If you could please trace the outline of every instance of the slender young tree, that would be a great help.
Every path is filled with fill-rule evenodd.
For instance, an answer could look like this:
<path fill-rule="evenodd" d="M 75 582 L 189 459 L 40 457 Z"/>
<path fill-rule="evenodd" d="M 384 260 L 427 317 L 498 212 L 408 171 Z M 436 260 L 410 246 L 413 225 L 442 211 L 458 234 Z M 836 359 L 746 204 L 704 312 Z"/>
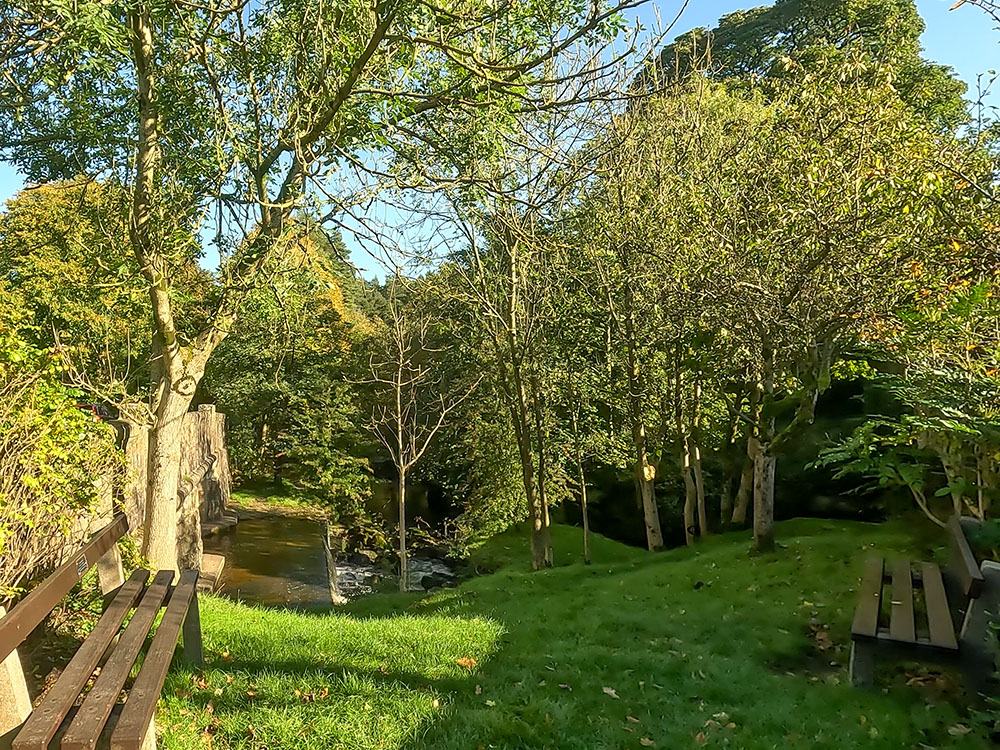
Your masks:
<path fill-rule="evenodd" d="M 398 548 L 400 563 L 400 591 L 408 590 L 408 558 L 406 536 L 406 499 L 408 474 L 426 453 L 436 435 L 446 424 L 450 415 L 477 387 L 479 379 L 467 387 L 456 390 L 448 388 L 433 361 L 434 351 L 429 335 L 433 320 L 404 298 L 405 289 L 403 280 L 397 276 L 390 280 L 387 291 L 384 330 L 379 335 L 384 336 L 384 349 L 369 358 L 370 383 L 376 392 L 369 428 L 390 455 L 396 471 L 396 488 L 398 508 Z"/>

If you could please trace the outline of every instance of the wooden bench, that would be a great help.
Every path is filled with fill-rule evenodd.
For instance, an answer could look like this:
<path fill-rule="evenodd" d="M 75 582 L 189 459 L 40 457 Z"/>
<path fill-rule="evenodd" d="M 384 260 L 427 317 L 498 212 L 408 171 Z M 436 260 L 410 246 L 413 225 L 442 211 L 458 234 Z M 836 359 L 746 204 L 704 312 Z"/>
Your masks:
<path fill-rule="evenodd" d="M 118 588 L 108 593 L 103 615 L 46 695 L 22 724 L 0 737 L 0 746 L 21 750 L 44 750 L 51 747 L 67 750 L 89 750 L 109 746 L 115 750 L 144 750 L 155 747 L 154 711 L 182 629 L 185 658 L 198 665 L 203 661 L 199 614 L 196 590 L 198 571 L 184 571 L 173 586 L 174 571 L 158 571 L 147 587 L 150 571 L 138 570 Z M 117 541 L 129 531 L 126 517 L 121 513 L 106 527 L 95 534 L 88 544 L 46 579 L 0 620 L 0 663 L 10 655 L 39 624 L 45 620 L 56 605 L 98 560 L 113 550 Z M 159 612 L 166 608 L 124 705 L 118 702 Z M 101 669 L 88 692 L 83 692 L 99 665 Z M 123 630 L 122 624 L 131 612 L 131 618 Z"/>
<path fill-rule="evenodd" d="M 993 651 L 988 645 L 988 623 L 1000 600 L 999 566 L 993 563 L 978 564 L 966 536 L 979 522 L 956 516 L 950 520 L 947 529 L 950 545 L 949 565 L 945 571 L 929 562 L 913 563 L 904 559 L 889 561 L 872 557 L 866 563 L 852 629 L 850 672 L 852 683 L 860 687 L 873 683 L 876 655 L 960 663 L 969 691 L 980 697 L 988 693 L 993 670 Z"/>

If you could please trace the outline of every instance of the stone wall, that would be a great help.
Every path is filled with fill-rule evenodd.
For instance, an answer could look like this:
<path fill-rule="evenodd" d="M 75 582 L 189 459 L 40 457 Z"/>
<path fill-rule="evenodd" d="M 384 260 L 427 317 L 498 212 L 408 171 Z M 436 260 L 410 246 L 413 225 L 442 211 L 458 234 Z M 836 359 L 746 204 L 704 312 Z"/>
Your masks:
<path fill-rule="evenodd" d="M 231 481 L 225 435 L 225 415 L 216 411 L 214 405 L 201 405 L 198 410 L 186 413 L 183 423 L 178 499 L 178 550 L 181 567 L 200 568 L 202 551 L 201 523 L 221 518 L 228 505 L 231 491 Z M 141 532 L 145 515 L 148 461 L 149 427 L 126 422 L 123 448 L 128 466 L 128 481 L 120 491 L 120 502 L 127 514 L 132 535 L 141 543 Z"/>

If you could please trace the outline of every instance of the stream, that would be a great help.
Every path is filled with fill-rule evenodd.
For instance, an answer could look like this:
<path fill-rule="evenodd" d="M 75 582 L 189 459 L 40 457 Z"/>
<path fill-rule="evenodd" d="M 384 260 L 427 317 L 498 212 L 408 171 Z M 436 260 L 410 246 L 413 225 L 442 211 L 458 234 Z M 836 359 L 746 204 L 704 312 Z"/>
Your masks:
<path fill-rule="evenodd" d="M 204 541 L 204 552 L 226 556 L 226 563 L 216 592 L 229 598 L 250 604 L 308 610 L 327 609 L 331 604 L 323 540 L 323 527 L 313 520 L 289 517 L 262 517 L 242 520 L 232 529 L 207 537 Z"/>
<path fill-rule="evenodd" d="M 204 553 L 224 555 L 226 562 L 216 593 L 247 604 L 305 610 L 323 610 L 333 606 L 323 540 L 324 528 L 319 522 L 304 518 L 267 516 L 242 520 L 233 528 L 205 538 Z M 398 590 L 398 575 L 384 563 L 380 564 L 359 553 L 353 553 L 335 561 L 337 586 L 341 599 L 338 603 L 377 593 Z M 415 556 L 408 560 L 409 591 L 422 591 L 453 584 L 456 579 L 454 570 L 447 563 L 434 558 Z"/>

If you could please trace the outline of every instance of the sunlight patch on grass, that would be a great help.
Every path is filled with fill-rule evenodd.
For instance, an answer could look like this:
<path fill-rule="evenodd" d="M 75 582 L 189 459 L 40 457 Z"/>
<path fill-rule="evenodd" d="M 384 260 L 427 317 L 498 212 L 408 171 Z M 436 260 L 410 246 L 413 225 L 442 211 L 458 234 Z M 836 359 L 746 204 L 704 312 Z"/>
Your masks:
<path fill-rule="evenodd" d="M 556 526 L 557 568 L 529 573 L 527 541 L 511 532 L 488 542 L 479 554 L 498 571 L 428 595 L 396 594 L 363 599 L 334 614 L 321 615 L 253 609 L 215 598 L 205 599 L 203 619 L 209 663 L 201 676 L 179 669 L 170 676 L 160 721 L 166 748 L 205 748 L 207 731 L 215 748 L 411 748 L 415 750 L 665 748 L 712 746 L 757 750 L 791 747 L 854 749 L 920 747 L 976 749 L 990 746 L 980 733 L 954 734 L 955 726 L 975 725 L 953 691 L 907 684 L 908 678 L 928 665 L 880 664 L 878 689 L 862 692 L 847 684 L 849 630 L 864 558 L 874 552 L 921 559 L 938 552 L 927 545 L 944 541 L 934 534 L 915 539 L 907 525 L 798 519 L 777 526 L 783 548 L 776 554 L 748 558 L 749 533 L 739 532 L 709 538 L 695 548 L 651 554 L 595 536 L 593 566 L 579 562 L 579 530 Z"/>

